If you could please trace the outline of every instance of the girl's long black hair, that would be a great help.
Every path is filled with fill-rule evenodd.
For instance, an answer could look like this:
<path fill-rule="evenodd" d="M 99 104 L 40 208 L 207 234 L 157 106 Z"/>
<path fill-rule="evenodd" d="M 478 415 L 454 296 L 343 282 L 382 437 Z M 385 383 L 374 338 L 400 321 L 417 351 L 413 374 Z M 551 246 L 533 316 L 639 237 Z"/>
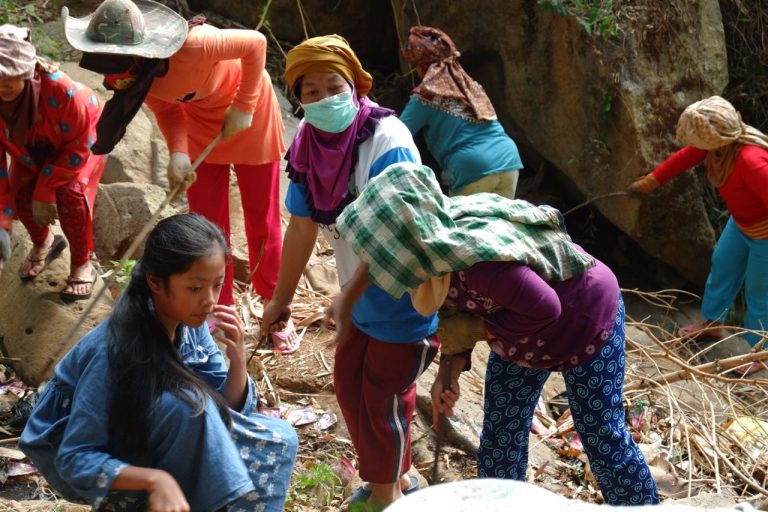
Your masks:
<path fill-rule="evenodd" d="M 147 276 L 158 278 L 167 288 L 169 276 L 186 272 L 197 259 L 218 253 L 228 257 L 228 246 L 219 228 L 202 216 L 195 214 L 181 214 L 161 220 L 149 235 L 143 256 L 134 267 L 129 284 L 120 297 L 109 320 L 108 339 L 109 345 L 109 361 L 112 378 L 112 399 L 109 418 L 110 440 L 123 451 L 136 456 L 147 455 L 150 421 L 153 405 L 163 392 L 171 392 L 191 405 L 195 415 L 202 413 L 208 398 L 215 402 L 225 423 L 231 423 L 228 406 L 223 397 L 184 364 L 177 350 L 153 310 Z"/>

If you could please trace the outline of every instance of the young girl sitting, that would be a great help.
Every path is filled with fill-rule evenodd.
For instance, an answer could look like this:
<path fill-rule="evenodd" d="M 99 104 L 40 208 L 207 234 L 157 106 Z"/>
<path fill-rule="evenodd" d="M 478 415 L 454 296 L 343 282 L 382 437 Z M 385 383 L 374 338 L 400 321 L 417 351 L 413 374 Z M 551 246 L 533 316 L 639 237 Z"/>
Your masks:
<path fill-rule="evenodd" d="M 449 389 L 442 389 L 442 376 L 448 372 L 448 359 L 441 360 L 440 371 L 432 391 L 434 412 L 450 414 L 458 396 L 458 376 L 470 362 L 469 352 L 479 338 L 492 340 L 486 378 L 483 430 L 478 455 L 478 475 L 484 477 L 525 480 L 529 435 L 534 410 L 545 381 L 553 371 L 563 372 L 575 426 L 607 503 L 614 505 L 658 504 L 658 492 L 645 460 L 626 427 L 622 398 L 624 374 L 624 308 L 616 279 L 611 270 L 570 241 L 562 225 L 562 214 L 547 206 L 540 207 L 488 193 L 454 198 L 443 196 L 429 168 L 399 163 L 386 169 L 338 219 L 338 231 L 364 262 L 330 310 L 343 330 L 348 324 L 350 306 L 371 281 L 396 298 L 409 291 L 415 309 L 426 315 L 441 307 L 439 335 L 442 353 L 455 353 Z M 459 329 L 444 325 L 460 315 L 481 319 L 480 333 L 449 343 Z M 443 313 L 456 314 L 448 320 Z"/>
<path fill-rule="evenodd" d="M 233 308 L 216 304 L 224 279 L 227 247 L 220 229 L 200 215 L 188 214 L 166 218 L 149 234 L 144 254 L 132 271 L 132 278 L 110 317 L 80 340 L 56 367 L 55 374 L 42 393 L 21 438 L 20 447 L 31 458 L 50 485 L 68 500 L 85 500 L 98 510 L 198 511 L 239 510 L 282 511 L 298 444 L 296 433 L 286 422 L 254 413 L 257 402 L 255 388 L 246 371 L 246 353 L 243 328 Z M 205 320 L 211 313 L 217 325 L 217 339 L 226 346 L 229 370 Z"/>

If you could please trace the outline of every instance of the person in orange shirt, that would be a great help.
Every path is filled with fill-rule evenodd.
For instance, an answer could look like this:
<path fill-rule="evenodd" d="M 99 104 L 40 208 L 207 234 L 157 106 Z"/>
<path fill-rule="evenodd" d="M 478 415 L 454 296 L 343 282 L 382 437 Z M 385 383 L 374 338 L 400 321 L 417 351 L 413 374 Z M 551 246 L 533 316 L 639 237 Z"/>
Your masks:
<path fill-rule="evenodd" d="M 104 75 L 105 85 L 116 93 L 106 106 L 97 127 L 98 138 L 93 150 L 98 154 L 109 152 L 125 133 L 125 129 L 143 102 L 153 111 L 169 148 L 168 178 L 172 188 L 183 181 L 191 211 L 202 214 L 221 228 L 229 242 L 230 232 L 229 205 L 229 185 L 230 165 L 234 168 L 242 199 L 252 281 L 255 290 L 267 301 L 272 297 L 280 265 L 282 240 L 279 206 L 279 161 L 285 149 L 282 134 L 284 128 L 278 103 L 266 67 L 266 39 L 261 33 L 251 30 L 222 30 L 206 24 L 203 16 L 197 16 L 188 22 L 169 8 L 149 0 L 104 0 L 92 15 L 77 19 L 69 16 L 65 7 L 62 14 L 67 39 L 73 47 L 84 52 L 80 66 Z M 225 281 L 219 302 L 228 305 L 233 303 L 233 267 L 231 257 L 227 264 Z M 220 132 L 221 140 L 194 173 L 188 173 L 191 163 Z"/>

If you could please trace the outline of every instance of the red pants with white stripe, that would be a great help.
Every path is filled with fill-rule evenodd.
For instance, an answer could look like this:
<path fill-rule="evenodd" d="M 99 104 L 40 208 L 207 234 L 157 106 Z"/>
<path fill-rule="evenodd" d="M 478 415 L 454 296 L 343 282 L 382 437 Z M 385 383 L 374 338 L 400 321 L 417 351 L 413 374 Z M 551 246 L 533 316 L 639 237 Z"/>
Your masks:
<path fill-rule="evenodd" d="M 334 383 L 336 396 L 358 456 L 360 477 L 365 481 L 379 484 L 396 482 L 411 466 L 410 423 L 415 410 L 416 392 L 415 381 L 431 362 L 437 353 L 439 342 L 435 335 L 416 342 L 406 343 L 388 343 L 374 339 L 352 325 L 350 337 L 338 345 L 335 356 Z"/>
<path fill-rule="evenodd" d="M 245 227 L 249 256 L 249 268 L 253 274 L 251 279 L 254 289 L 265 301 L 271 298 L 274 292 L 281 261 L 282 241 L 279 195 L 279 162 L 273 162 L 268 164 L 256 165 L 235 164 L 234 167 L 240 192 L 245 221 Z M 219 226 L 230 243 L 229 185 L 230 166 L 226 164 L 211 164 L 204 161 L 197 170 L 197 180 L 187 191 L 190 211 L 201 214 Z M 234 301 L 233 296 L 233 263 L 230 257 L 226 267 L 225 281 L 219 300 L 219 304 L 232 305 Z M 263 255 L 259 263 L 259 256 L 263 245 Z M 253 271 L 258 261 L 258 269 Z"/>
<path fill-rule="evenodd" d="M 68 241 L 71 258 L 71 267 L 78 267 L 83 265 L 88 261 L 94 246 L 92 230 L 92 221 L 83 185 L 75 180 L 56 189 L 56 200 L 60 225 L 63 232 Z M 26 228 L 34 244 L 39 246 L 45 243 L 49 233 L 49 226 L 41 226 L 35 223 L 32 216 L 32 196 L 35 188 L 36 180 L 31 180 L 19 188 L 16 194 L 16 211 L 17 217 Z"/>

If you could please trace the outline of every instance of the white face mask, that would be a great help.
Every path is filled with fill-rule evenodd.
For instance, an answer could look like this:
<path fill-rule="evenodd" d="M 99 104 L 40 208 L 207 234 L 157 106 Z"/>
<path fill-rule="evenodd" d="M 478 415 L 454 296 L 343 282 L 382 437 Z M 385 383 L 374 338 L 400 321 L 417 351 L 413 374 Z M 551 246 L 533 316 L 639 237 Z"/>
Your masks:
<path fill-rule="evenodd" d="M 331 133 L 338 133 L 343 131 L 351 125 L 360 108 L 352 102 L 352 94 L 349 92 L 344 92 L 307 104 L 301 104 L 305 114 L 304 118 L 306 122 L 320 130 Z"/>

